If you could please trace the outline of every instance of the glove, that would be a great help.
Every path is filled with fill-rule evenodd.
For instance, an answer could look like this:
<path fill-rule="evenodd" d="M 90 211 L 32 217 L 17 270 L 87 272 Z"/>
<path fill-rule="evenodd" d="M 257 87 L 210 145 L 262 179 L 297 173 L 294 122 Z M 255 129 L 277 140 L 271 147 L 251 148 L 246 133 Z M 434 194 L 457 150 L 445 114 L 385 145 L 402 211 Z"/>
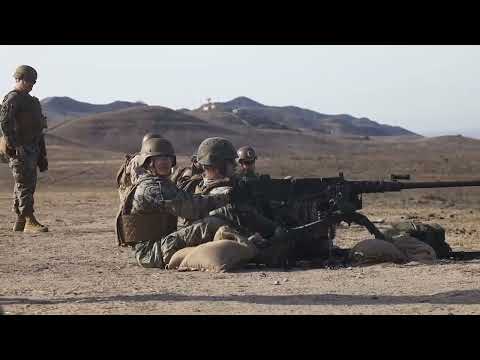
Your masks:
<path fill-rule="evenodd" d="M 48 170 L 48 161 L 46 157 L 40 157 L 37 163 L 38 167 L 40 172 L 43 172 Z"/>

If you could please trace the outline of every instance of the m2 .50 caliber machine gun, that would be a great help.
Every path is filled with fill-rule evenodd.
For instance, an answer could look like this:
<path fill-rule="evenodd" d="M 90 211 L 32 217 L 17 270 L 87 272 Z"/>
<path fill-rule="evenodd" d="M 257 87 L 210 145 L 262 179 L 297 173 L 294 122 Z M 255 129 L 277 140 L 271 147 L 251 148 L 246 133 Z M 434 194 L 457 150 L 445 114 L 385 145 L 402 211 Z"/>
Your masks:
<path fill-rule="evenodd" d="M 480 180 L 464 181 L 401 182 L 397 179 L 408 180 L 410 175 L 391 175 L 392 181 L 352 181 L 346 180 L 341 172 L 338 177 L 316 178 L 301 178 L 279 179 L 271 178 L 267 175 L 262 175 L 256 178 L 239 178 L 236 185 L 242 187 L 252 203 L 263 204 L 267 202 L 279 202 L 287 205 L 293 202 L 310 201 L 314 199 L 318 215 L 317 220 L 291 228 L 286 230 L 292 234 L 294 239 L 309 236 L 315 233 L 328 233 L 329 229 L 343 221 L 349 224 L 354 223 L 365 227 L 375 238 L 384 240 L 385 236 L 365 215 L 358 212 L 363 206 L 362 194 L 393 192 L 411 189 L 424 189 L 480 186 Z"/>

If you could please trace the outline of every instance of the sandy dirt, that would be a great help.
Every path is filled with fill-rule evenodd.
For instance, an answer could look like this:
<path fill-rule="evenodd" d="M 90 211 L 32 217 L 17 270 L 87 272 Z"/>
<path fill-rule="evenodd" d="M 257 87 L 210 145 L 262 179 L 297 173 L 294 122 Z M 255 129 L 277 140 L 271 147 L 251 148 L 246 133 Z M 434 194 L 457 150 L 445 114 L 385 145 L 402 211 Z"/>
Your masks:
<path fill-rule="evenodd" d="M 297 268 L 287 272 L 262 268 L 253 268 L 231 273 L 182 272 L 154 269 L 144 269 L 137 266 L 130 250 L 116 247 L 113 221 L 118 205 L 117 193 L 110 187 L 76 189 L 44 186 L 40 183 L 36 198 L 38 219 L 50 227 L 50 232 L 37 235 L 18 234 L 11 231 L 13 217 L 10 211 L 11 194 L 8 181 L 0 193 L 0 266 L 1 288 L 0 304 L 5 314 L 480 314 L 480 261 L 461 262 L 441 261 L 431 266 L 413 263 L 404 265 L 384 264 L 360 268 L 345 268 L 336 270 Z M 441 203 L 416 201 L 413 207 L 411 197 L 397 198 L 393 201 L 385 195 L 373 196 L 363 211 L 374 220 L 383 218 L 386 222 L 409 218 L 440 223 L 446 228 L 448 241 L 454 249 L 480 249 L 480 211 L 474 205 L 454 206 Z M 348 247 L 360 240 L 370 237 L 364 229 L 353 226 L 339 228 L 337 246 Z"/>

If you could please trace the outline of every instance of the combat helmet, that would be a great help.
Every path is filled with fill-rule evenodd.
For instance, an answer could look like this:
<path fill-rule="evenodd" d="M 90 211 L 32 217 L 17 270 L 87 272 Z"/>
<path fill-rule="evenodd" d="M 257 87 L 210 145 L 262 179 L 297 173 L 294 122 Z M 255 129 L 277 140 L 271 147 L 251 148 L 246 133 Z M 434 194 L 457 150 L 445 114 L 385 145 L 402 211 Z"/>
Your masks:
<path fill-rule="evenodd" d="M 158 134 L 149 132 L 145 134 L 142 140 L 142 144 L 148 140 L 152 138 L 162 138 L 162 136 Z"/>
<path fill-rule="evenodd" d="M 244 147 L 239 148 L 237 152 L 239 158 L 239 162 L 245 161 L 250 162 L 252 162 L 256 160 L 257 158 L 257 156 L 254 149 L 252 147 L 248 146 L 244 146 Z"/>
<path fill-rule="evenodd" d="M 151 157 L 163 155 L 170 156 L 172 159 L 172 167 L 176 165 L 176 157 L 174 149 L 171 143 L 167 139 L 161 138 L 151 138 L 142 143 L 140 154 L 140 166 L 144 165 L 145 161 Z"/>
<path fill-rule="evenodd" d="M 13 73 L 14 79 L 18 79 L 27 81 L 33 83 L 35 83 L 37 79 L 37 72 L 33 67 L 26 65 L 21 65 L 16 68 L 14 75 Z"/>
<path fill-rule="evenodd" d="M 220 166 L 227 161 L 234 161 L 238 156 L 234 147 L 231 142 L 223 138 L 219 137 L 212 137 L 204 140 L 199 146 L 197 153 L 197 158 L 198 162 L 203 166 Z"/>

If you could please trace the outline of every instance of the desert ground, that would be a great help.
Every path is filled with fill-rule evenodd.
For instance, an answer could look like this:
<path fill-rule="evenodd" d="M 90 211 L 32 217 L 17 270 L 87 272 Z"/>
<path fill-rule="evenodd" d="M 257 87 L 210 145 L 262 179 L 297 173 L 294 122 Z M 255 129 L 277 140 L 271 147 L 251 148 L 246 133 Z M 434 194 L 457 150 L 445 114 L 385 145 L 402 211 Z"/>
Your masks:
<path fill-rule="evenodd" d="M 36 197 L 37 218 L 49 227 L 50 232 L 36 235 L 13 233 L 11 229 L 14 218 L 10 210 L 13 184 L 7 164 L 0 164 L 0 304 L 5 314 L 415 314 L 480 314 L 480 259 L 461 263 L 443 259 L 432 265 L 409 263 L 404 265 L 382 264 L 372 266 L 334 269 L 298 267 L 288 271 L 253 267 L 229 273 L 183 272 L 139 268 L 129 249 L 117 247 L 113 223 L 119 203 L 114 181 L 115 172 L 121 162 L 123 154 L 66 145 L 50 145 L 50 171 L 40 176 Z M 332 176 L 342 170 L 349 179 L 380 179 L 390 172 L 411 172 L 416 180 L 480 179 L 480 153 L 478 144 L 460 147 L 455 141 L 466 142 L 461 139 L 445 139 L 445 144 L 416 145 L 374 139 L 365 146 L 354 145 L 354 150 L 337 153 L 325 151 L 314 156 L 259 157 L 258 171 L 276 176 Z M 447 240 L 454 250 L 480 250 L 480 188 L 414 190 L 391 194 L 365 195 L 363 214 L 386 223 L 402 219 L 414 219 L 438 223 L 446 228 Z M 356 226 L 340 226 L 336 241 L 340 247 L 349 247 L 359 241 L 370 237 L 367 231 Z M 188 156 L 181 156 L 178 163 L 186 164 Z"/>

